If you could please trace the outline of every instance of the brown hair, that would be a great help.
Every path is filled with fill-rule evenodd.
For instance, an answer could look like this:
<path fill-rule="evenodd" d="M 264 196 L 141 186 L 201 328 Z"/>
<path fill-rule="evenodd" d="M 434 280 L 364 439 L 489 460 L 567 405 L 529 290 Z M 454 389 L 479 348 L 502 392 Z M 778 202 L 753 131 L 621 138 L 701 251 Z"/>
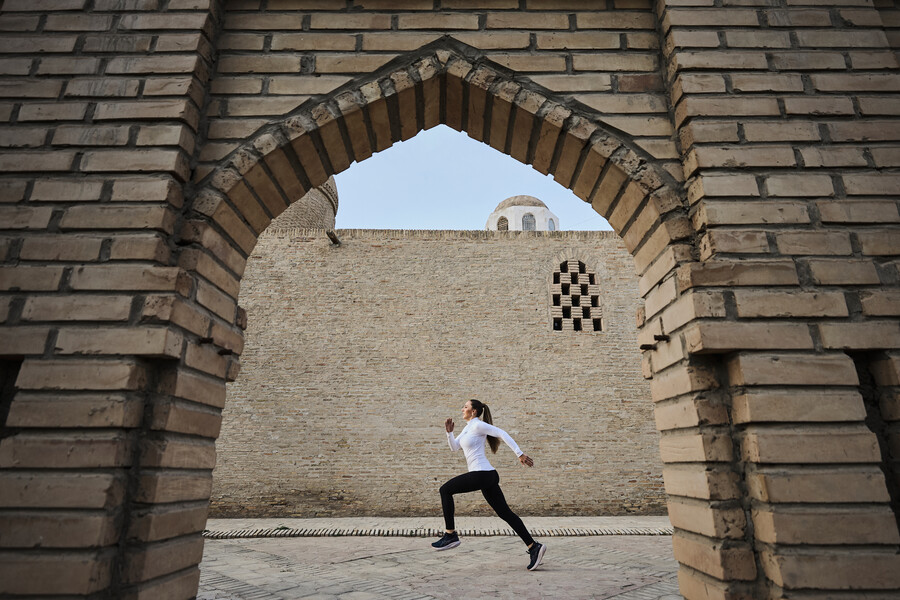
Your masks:
<path fill-rule="evenodd" d="M 490 410 L 488 406 L 480 401 L 475 399 L 469 399 L 472 408 L 476 411 L 476 416 L 486 423 L 493 424 Z M 493 453 L 496 453 L 499 447 L 500 442 L 499 438 L 492 436 L 487 436 L 487 441 Z"/>

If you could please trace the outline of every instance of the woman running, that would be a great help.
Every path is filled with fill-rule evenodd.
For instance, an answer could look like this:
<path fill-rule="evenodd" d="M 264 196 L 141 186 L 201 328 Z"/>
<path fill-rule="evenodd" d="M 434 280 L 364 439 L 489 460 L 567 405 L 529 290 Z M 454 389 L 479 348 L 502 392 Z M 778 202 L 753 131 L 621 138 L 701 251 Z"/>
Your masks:
<path fill-rule="evenodd" d="M 491 413 L 487 405 L 475 399 L 466 402 L 462 410 L 463 419 L 468 422 L 458 437 L 453 437 L 454 423 L 451 417 L 444 422 L 449 444 L 453 452 L 463 448 L 469 472 L 458 476 L 441 486 L 440 491 L 446 532 L 442 538 L 431 545 L 439 551 L 457 547 L 460 543 L 454 524 L 454 506 L 453 495 L 481 490 L 484 497 L 493 510 L 515 531 L 527 546 L 530 559 L 528 570 L 534 570 L 540 565 L 546 549 L 545 545 L 535 542 L 520 518 L 510 509 L 499 486 L 499 475 L 486 458 L 485 441 L 490 445 L 492 452 L 496 453 L 500 438 L 514 451 L 523 465 L 533 466 L 533 460 L 523 453 L 512 438 L 503 430 L 492 425 Z"/>

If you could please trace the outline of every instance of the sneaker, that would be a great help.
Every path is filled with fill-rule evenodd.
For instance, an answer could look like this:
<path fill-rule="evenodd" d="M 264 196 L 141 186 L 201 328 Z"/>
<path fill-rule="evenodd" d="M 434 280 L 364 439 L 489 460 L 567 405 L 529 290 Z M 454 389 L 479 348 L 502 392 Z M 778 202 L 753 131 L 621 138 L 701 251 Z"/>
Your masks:
<path fill-rule="evenodd" d="M 530 556 L 530 562 L 527 569 L 531 571 L 535 570 L 541 563 L 546 550 L 546 546 L 536 542 L 527 552 Z"/>
<path fill-rule="evenodd" d="M 461 542 L 457 533 L 445 533 L 441 539 L 431 544 L 436 550 L 445 550 L 454 548 L 460 545 Z"/>

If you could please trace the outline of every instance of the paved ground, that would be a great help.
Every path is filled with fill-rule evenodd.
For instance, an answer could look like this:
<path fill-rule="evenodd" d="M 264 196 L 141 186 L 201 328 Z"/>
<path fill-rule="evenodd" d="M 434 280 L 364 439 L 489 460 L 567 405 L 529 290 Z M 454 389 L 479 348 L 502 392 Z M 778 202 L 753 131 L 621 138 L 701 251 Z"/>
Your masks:
<path fill-rule="evenodd" d="M 679 597 L 669 535 L 594 535 L 566 536 L 549 534 L 586 529 L 598 531 L 615 530 L 652 531 L 668 524 L 664 517 L 649 519 L 523 519 L 533 531 L 544 530 L 547 535 L 538 539 L 549 546 L 542 567 L 529 573 L 524 545 L 513 535 L 487 535 L 505 530 L 503 522 L 487 518 L 459 518 L 458 529 L 470 531 L 460 547 L 438 553 L 429 547 L 432 538 L 399 536 L 434 520 L 395 519 L 363 520 L 266 520 L 211 520 L 208 526 L 212 532 L 243 530 L 270 531 L 272 526 L 302 531 L 318 531 L 330 521 L 335 536 L 206 539 L 198 600 L 256 600 L 323 599 L 360 600 L 393 599 L 402 600 L 463 598 L 558 599 L 675 600 Z M 388 536 L 352 535 L 351 524 L 358 530 L 377 529 Z"/>

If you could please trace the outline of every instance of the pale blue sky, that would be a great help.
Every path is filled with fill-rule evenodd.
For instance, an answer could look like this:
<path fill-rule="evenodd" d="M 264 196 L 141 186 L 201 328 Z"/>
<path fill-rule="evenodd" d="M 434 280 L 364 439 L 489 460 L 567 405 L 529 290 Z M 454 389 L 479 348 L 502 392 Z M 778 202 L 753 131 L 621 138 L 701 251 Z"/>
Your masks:
<path fill-rule="evenodd" d="M 439 125 L 356 164 L 335 177 L 339 198 L 339 207 L 336 223 L 337 228 L 384 229 L 483 229 L 489 215 L 502 200 L 513 195 L 531 195 L 540 199 L 559 217 L 561 230 L 610 230 L 608 223 L 587 204 L 552 179 L 500 152 L 444 125 Z"/>

